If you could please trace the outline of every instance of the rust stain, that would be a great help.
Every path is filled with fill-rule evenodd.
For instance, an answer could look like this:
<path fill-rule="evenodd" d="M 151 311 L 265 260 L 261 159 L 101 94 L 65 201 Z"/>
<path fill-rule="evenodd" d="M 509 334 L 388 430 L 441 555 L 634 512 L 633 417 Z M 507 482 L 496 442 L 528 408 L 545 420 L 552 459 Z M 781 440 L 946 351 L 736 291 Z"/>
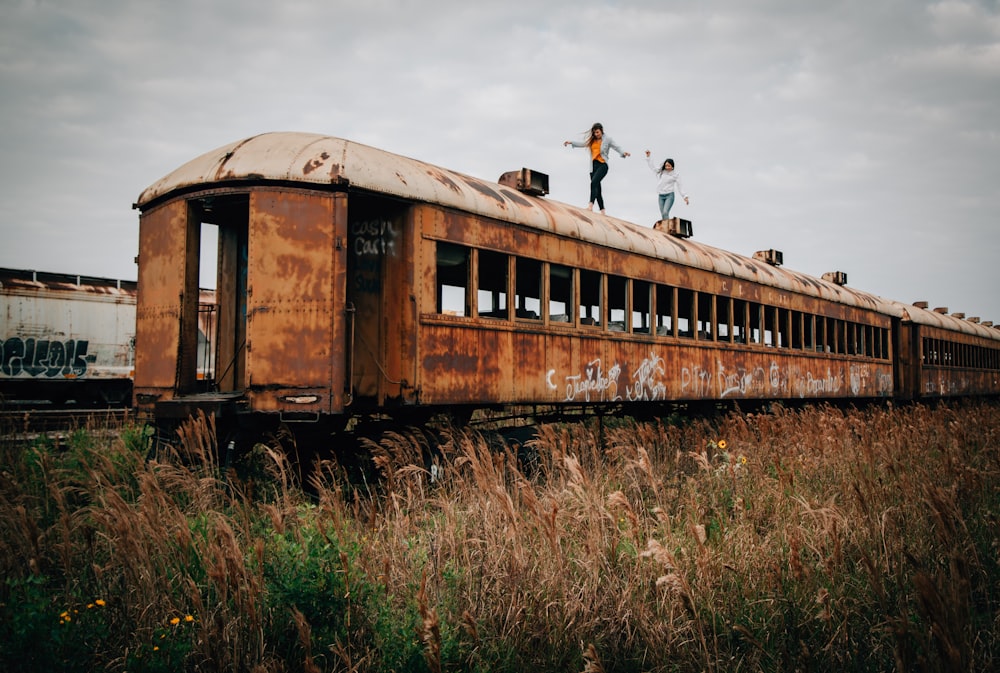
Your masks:
<path fill-rule="evenodd" d="M 455 192 L 461 194 L 462 190 L 460 186 L 452 180 L 445 174 L 441 172 L 429 171 L 428 173 L 431 177 L 448 187 Z"/>
<path fill-rule="evenodd" d="M 329 153 L 324 151 L 320 154 L 318 158 L 313 158 L 307 161 L 303 168 L 303 173 L 307 175 L 320 168 L 324 165 L 325 161 L 330 157 Z"/>
<path fill-rule="evenodd" d="M 501 195 L 480 181 L 469 180 L 465 180 L 467 185 L 482 195 L 495 200 L 501 208 L 506 208 L 506 203 Z"/>

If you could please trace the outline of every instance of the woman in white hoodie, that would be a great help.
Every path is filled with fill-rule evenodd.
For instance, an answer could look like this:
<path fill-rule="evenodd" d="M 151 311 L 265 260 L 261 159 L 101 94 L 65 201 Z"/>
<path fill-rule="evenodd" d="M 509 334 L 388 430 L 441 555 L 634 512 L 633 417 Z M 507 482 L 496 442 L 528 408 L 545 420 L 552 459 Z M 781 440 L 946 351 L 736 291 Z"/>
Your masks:
<path fill-rule="evenodd" d="M 659 206 L 662 220 L 667 220 L 675 198 L 675 192 L 680 193 L 685 202 L 689 206 L 689 199 L 683 190 L 679 174 L 674 169 L 674 160 L 670 158 L 664 160 L 662 164 L 657 166 L 652 162 L 650 150 L 645 151 L 647 163 L 654 174 L 658 176 Z"/>

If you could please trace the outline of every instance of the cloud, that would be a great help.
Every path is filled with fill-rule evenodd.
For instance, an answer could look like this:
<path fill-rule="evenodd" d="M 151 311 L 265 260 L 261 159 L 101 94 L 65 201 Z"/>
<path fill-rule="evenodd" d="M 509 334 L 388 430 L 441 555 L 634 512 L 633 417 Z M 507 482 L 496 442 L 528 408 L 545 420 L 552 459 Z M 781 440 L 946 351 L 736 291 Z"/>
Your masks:
<path fill-rule="evenodd" d="M 899 300 L 925 299 L 1000 318 L 1000 300 L 995 296 L 998 198 L 994 166 L 1000 143 L 1000 10 L 993 1 L 835 0 L 824 3 L 718 0 L 702 3 L 576 1 L 481 3 L 402 0 L 245 2 L 132 3 L 119 0 L 10 1 L 0 11 L 0 265 L 134 278 L 138 219 L 130 204 L 143 188 L 192 157 L 242 137 L 270 130 L 303 130 L 344 137 L 488 179 L 524 165 L 550 174 L 552 199 L 582 205 L 588 196 L 584 153 L 561 146 L 598 120 L 635 157 L 613 159 L 605 190 L 611 214 L 645 225 L 657 217 L 655 185 L 640 152 L 674 156 L 693 202 L 675 211 L 694 221 L 698 240 L 745 255 L 766 247 L 786 248 L 786 266 L 815 275 L 842 266 L 855 286 Z"/>

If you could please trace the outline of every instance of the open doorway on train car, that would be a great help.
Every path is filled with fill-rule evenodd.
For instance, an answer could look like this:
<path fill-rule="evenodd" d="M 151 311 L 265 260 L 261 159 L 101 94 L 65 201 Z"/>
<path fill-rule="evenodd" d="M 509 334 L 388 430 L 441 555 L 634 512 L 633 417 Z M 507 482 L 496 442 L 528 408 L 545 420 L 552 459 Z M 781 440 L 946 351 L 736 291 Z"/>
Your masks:
<path fill-rule="evenodd" d="M 350 392 L 357 407 L 379 407 L 403 402 L 404 388 L 413 382 L 413 372 L 404 371 L 407 362 L 413 362 L 415 346 L 412 337 L 414 279 L 412 270 L 413 242 L 408 240 L 410 204 L 395 200 L 360 194 L 351 194 L 348 208 L 347 303 L 354 308 L 350 358 Z"/>
<path fill-rule="evenodd" d="M 247 301 L 247 280 L 249 195 L 232 195 L 219 197 L 205 197 L 195 201 L 193 209 L 199 222 L 198 243 L 200 247 L 198 280 L 199 296 L 196 338 L 189 336 L 184 342 L 196 344 L 196 376 L 199 390 L 225 392 L 241 391 L 245 388 Z"/>

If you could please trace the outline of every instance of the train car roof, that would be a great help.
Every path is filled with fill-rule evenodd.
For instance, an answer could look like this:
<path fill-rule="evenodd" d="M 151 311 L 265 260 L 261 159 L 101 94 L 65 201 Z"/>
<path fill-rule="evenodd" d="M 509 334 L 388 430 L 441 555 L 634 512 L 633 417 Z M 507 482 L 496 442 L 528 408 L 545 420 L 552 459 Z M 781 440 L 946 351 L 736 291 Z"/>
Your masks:
<path fill-rule="evenodd" d="M 823 299 L 875 311 L 898 318 L 1000 340 L 1000 330 L 884 298 L 713 247 L 541 197 L 527 195 L 511 188 L 351 141 L 325 135 L 295 132 L 275 132 L 257 135 L 225 145 L 191 160 L 142 191 L 134 207 L 144 210 L 175 194 L 228 184 L 273 182 L 360 189 L 420 202 L 432 203 L 572 238 L 666 260 L 672 262 Z"/>
<path fill-rule="evenodd" d="M 6 294 L 21 292 L 59 291 L 110 296 L 134 296 L 137 286 L 136 281 L 22 269 L 0 268 L 0 291 Z"/>

